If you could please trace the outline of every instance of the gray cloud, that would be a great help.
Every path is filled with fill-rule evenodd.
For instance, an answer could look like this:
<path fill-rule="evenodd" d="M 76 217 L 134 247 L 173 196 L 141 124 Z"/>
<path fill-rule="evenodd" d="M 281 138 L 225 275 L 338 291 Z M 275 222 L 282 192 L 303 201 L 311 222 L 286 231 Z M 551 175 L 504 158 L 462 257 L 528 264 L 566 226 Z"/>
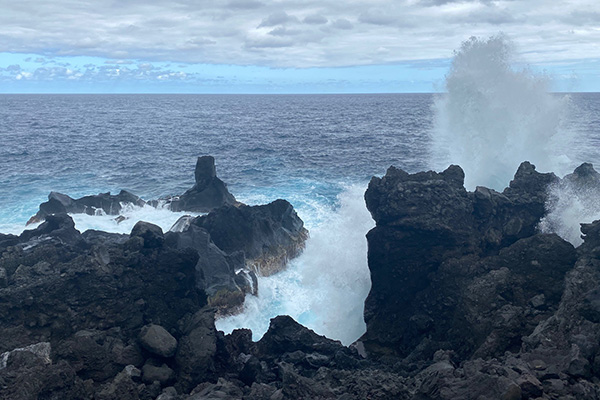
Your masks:
<path fill-rule="evenodd" d="M 321 15 L 317 14 L 313 14 L 306 16 L 303 20 L 304 23 L 307 24 L 320 25 L 328 23 L 328 19 Z"/>
<path fill-rule="evenodd" d="M 596 53 L 600 35 L 597 22 L 600 17 L 600 3 L 596 0 L 574 0 L 554 5 L 545 0 L 514 1 L 510 0 L 379 0 L 375 1 L 349 0 L 343 2 L 328 0 L 217 0 L 210 2 L 157 0 L 150 2 L 138 0 L 108 3 L 88 0 L 78 1 L 76 8 L 70 0 L 57 0 L 46 2 L 0 0 L 3 4 L 0 16 L 0 52 L 21 52 L 35 55 L 31 60 L 63 55 L 104 57 L 110 60 L 105 66 L 118 65 L 130 67 L 135 64 L 120 64 L 120 60 L 137 64 L 156 61 L 167 61 L 176 63 L 196 63 L 258 65 L 281 67 L 341 66 L 396 63 L 411 60 L 449 58 L 462 41 L 471 36 L 490 36 L 501 30 L 522 45 L 518 48 L 528 62 L 542 62 L 587 58 Z M 40 65 L 49 68 L 44 73 L 60 74 L 50 67 L 71 68 L 39 61 Z"/>
<path fill-rule="evenodd" d="M 378 25 L 393 25 L 397 23 L 397 17 L 394 13 L 381 9 L 368 9 L 367 11 L 360 14 L 358 20 L 364 23 Z"/>
<path fill-rule="evenodd" d="M 348 30 L 353 29 L 353 25 L 349 20 L 342 18 L 339 19 L 335 20 L 332 24 L 333 27 L 337 29 Z"/>
<path fill-rule="evenodd" d="M 270 15 L 266 18 L 262 20 L 258 27 L 270 27 L 285 24 L 289 22 L 297 22 L 297 18 L 289 15 L 284 11 L 280 11 Z"/>
<path fill-rule="evenodd" d="M 244 10 L 249 10 L 256 9 L 260 8 L 264 6 L 264 3 L 260 2 L 261 1 L 247 0 L 231 0 L 227 5 L 228 9 L 229 8 Z"/>

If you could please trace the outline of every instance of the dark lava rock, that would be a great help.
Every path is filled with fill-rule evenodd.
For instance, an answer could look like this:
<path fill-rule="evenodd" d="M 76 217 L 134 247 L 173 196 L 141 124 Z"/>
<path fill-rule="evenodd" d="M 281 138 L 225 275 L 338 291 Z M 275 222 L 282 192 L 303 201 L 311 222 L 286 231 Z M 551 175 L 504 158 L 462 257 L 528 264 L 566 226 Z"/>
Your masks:
<path fill-rule="evenodd" d="M 217 343 L 216 330 L 214 324 L 214 312 L 205 309 L 198 312 L 182 321 L 181 331 L 183 336 L 179 339 L 179 346 L 175 358 L 178 373 L 177 382 L 175 386 L 180 392 L 187 393 L 198 384 L 215 378 L 215 363 L 214 359 L 217 351 Z"/>
<path fill-rule="evenodd" d="M 209 304 L 217 309 L 220 314 L 226 314 L 238 310 L 243 303 L 245 294 L 252 292 L 252 288 L 240 284 L 236 278 L 238 274 L 244 274 L 245 260 L 242 252 L 238 252 L 228 255 L 213 243 L 210 235 L 206 230 L 195 225 L 188 225 L 183 232 L 168 232 L 165 237 L 167 245 L 180 249 L 193 249 L 198 252 L 199 258 L 196 267 L 196 281 L 199 288 L 204 290 L 208 297 Z"/>
<path fill-rule="evenodd" d="M 303 222 L 297 215 L 292 205 L 284 200 L 277 200 L 266 205 L 254 206 L 225 206 L 217 209 L 207 215 L 196 218 L 192 223 L 197 226 L 203 228 L 210 233 L 211 239 L 220 249 L 229 254 L 242 250 L 245 255 L 247 264 L 260 274 L 267 275 L 280 271 L 289 259 L 296 257 L 304 249 L 304 243 L 308 236 L 308 232 L 303 226 Z"/>
<path fill-rule="evenodd" d="M 175 374 L 173 370 L 163 363 L 159 365 L 155 362 L 149 361 L 143 366 L 142 371 L 142 380 L 146 383 L 150 384 L 156 381 L 160 383 L 161 386 L 165 386 L 174 380 Z"/>
<path fill-rule="evenodd" d="M 562 291 L 565 273 L 573 267 L 576 257 L 574 248 L 556 235 L 536 235 L 536 227 L 543 215 L 548 186 L 558 179 L 552 174 L 539 174 L 530 163 L 525 162 L 519 168 L 510 186 L 502 194 L 479 186 L 474 193 L 464 190 L 462 169 L 454 165 L 441 173 L 423 172 L 412 175 L 392 167 L 383 178 L 373 178 L 365 195 L 367 206 L 378 225 L 368 233 L 369 249 L 368 256 L 372 287 L 365 304 L 366 333 L 362 338 L 370 353 L 429 358 L 436 349 L 448 346 L 458 352 L 460 357 L 501 355 L 506 350 L 518 350 L 521 336 L 529 335 L 539 322 L 556 310 Z M 544 294 L 548 308 L 533 310 L 530 300 L 540 294 Z"/>
<path fill-rule="evenodd" d="M 299 324 L 292 318 L 288 316 L 279 316 L 272 319 L 268 330 L 263 337 L 257 344 L 259 354 L 270 356 L 280 356 L 286 353 L 291 353 L 295 351 L 300 351 L 306 353 L 315 352 L 329 355 L 333 355 L 338 351 L 344 348 L 339 341 L 332 340 L 317 334 L 311 330 Z"/>
<path fill-rule="evenodd" d="M 0 290 L 0 337 L 4 338 L 0 343 L 0 352 L 42 341 L 55 341 L 64 339 L 79 331 L 119 327 L 127 338 L 135 338 L 143 325 L 155 322 L 171 330 L 186 313 L 194 312 L 205 303 L 204 294 L 197 290 L 195 283 L 195 266 L 199 257 L 195 251 L 166 248 L 149 249 L 132 247 L 131 240 L 121 245 L 94 244 L 88 243 L 83 247 L 62 240 L 65 230 L 69 238 L 79 234 L 72 227 L 72 220 L 66 216 L 55 230 L 47 230 L 44 224 L 34 231 L 26 231 L 22 236 L 23 241 L 3 254 L 0 260 L 0 268 L 6 271 L 8 284 Z M 59 214 L 51 217 L 51 221 L 63 216 Z M 169 292 L 169 296 L 157 295 Z"/>
<path fill-rule="evenodd" d="M 141 346 L 152 353 L 161 357 L 168 358 L 174 356 L 177 348 L 177 340 L 165 329 L 159 325 L 152 324 L 147 326 L 144 326 L 140 332 L 139 339 Z"/>
<path fill-rule="evenodd" d="M 164 238 L 162 230 L 159 226 L 144 221 L 140 221 L 135 224 L 130 234 L 130 237 L 139 237 L 143 239 L 143 246 L 146 248 L 154 248 L 161 247 L 164 242 Z"/>
<path fill-rule="evenodd" d="M 195 185 L 183 194 L 179 196 L 168 199 L 167 203 L 171 210 L 176 211 L 207 212 L 224 205 L 233 205 L 238 203 L 234 197 L 227 189 L 225 183 L 216 176 L 215 159 L 211 156 L 198 157 L 195 170 Z"/>
<path fill-rule="evenodd" d="M 110 192 L 96 195 L 87 196 L 77 199 L 73 199 L 67 195 L 56 192 L 51 192 L 48 197 L 48 201 L 41 204 L 38 213 L 32 217 L 28 223 L 43 221 L 45 217 L 52 214 L 65 213 L 72 213 L 77 214 L 84 213 L 90 215 L 97 215 L 99 212 L 110 215 L 117 215 L 121 212 L 123 204 L 130 204 L 142 206 L 146 203 L 143 200 L 129 192 L 122 189 L 118 195 L 111 195 Z"/>

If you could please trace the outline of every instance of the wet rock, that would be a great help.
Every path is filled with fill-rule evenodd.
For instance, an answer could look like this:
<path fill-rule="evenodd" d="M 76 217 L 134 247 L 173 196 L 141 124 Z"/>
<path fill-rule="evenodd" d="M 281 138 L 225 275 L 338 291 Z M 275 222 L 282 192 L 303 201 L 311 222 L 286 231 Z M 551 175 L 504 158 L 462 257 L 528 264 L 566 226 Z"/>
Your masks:
<path fill-rule="evenodd" d="M 132 204 L 138 206 L 142 206 L 146 203 L 138 197 L 122 189 L 119 194 L 115 195 L 108 193 L 102 193 L 97 195 L 87 196 L 77 199 L 73 199 L 67 195 L 56 192 L 51 192 L 48 197 L 48 201 L 41 204 L 38 213 L 29 220 L 28 224 L 44 220 L 48 215 L 64 213 L 96 215 L 100 213 L 111 215 L 117 215 L 121 212 L 123 204 Z"/>
<path fill-rule="evenodd" d="M 198 157 L 195 170 L 195 185 L 180 196 L 174 197 L 167 200 L 167 204 L 171 210 L 176 211 L 208 212 L 224 205 L 233 205 L 238 203 L 234 197 L 227 189 L 225 183 L 216 176 L 215 159 L 211 156 Z"/>
<path fill-rule="evenodd" d="M 254 206 L 241 205 L 237 207 L 231 206 L 222 207 L 204 216 L 194 219 L 193 224 L 208 231 L 213 242 L 226 253 L 230 254 L 240 251 L 244 253 L 249 269 L 263 275 L 268 275 L 280 271 L 285 265 L 287 261 L 297 256 L 303 250 L 308 234 L 301 220 L 290 203 L 284 200 L 277 200 L 266 205 Z"/>

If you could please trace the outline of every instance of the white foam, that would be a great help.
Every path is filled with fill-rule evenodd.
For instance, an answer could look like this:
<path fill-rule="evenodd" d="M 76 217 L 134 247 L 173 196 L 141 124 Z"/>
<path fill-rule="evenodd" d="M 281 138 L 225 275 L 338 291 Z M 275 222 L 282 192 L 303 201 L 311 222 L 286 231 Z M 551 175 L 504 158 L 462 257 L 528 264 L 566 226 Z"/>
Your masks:
<path fill-rule="evenodd" d="M 365 332 L 366 327 L 363 319 L 364 301 L 370 289 L 371 284 L 367 261 L 367 242 L 365 236 L 374 223 L 365 205 L 363 198 L 365 187 L 356 185 L 347 189 L 339 197 L 340 207 L 336 210 L 329 210 L 328 216 L 317 226 L 311 229 L 311 236 L 307 242 L 305 251 L 296 259 L 291 262 L 287 270 L 270 277 L 260 277 L 258 281 L 258 296 L 247 295 L 243 313 L 217 320 L 217 328 L 227 333 L 237 328 L 252 328 L 254 340 L 258 340 L 268 330 L 269 320 L 278 315 L 290 315 L 298 321 L 318 333 L 350 345 Z"/>
<path fill-rule="evenodd" d="M 549 94 L 549 80 L 547 76 L 536 74 L 529 69 L 515 69 L 513 44 L 503 34 L 485 40 L 473 38 L 465 42 L 456 53 L 446 80 L 446 93 L 437 97 L 434 103 L 435 120 L 432 135 L 432 168 L 439 170 L 445 169 L 449 164 L 459 164 L 465 171 L 465 186 L 472 191 L 477 184 L 500 190 L 507 186 L 522 161 L 529 161 L 536 165 L 538 170 L 565 174 L 575 166 L 572 160 L 576 160 L 573 134 L 562 127 L 569 108 L 569 97 Z"/>
<path fill-rule="evenodd" d="M 579 187 L 572 183 L 563 181 L 562 183 L 552 186 L 549 191 L 549 199 L 546 205 L 548 211 L 547 214 L 540 223 L 540 230 L 545 233 L 555 233 L 576 246 L 580 245 L 583 241 L 581 237 L 580 227 L 580 223 L 590 223 L 596 220 L 600 219 L 600 192 L 597 187 Z"/>
<path fill-rule="evenodd" d="M 107 232 L 116 233 L 129 234 L 136 223 L 140 221 L 145 221 L 160 226 L 164 232 L 168 231 L 177 221 L 181 217 L 185 215 L 201 215 L 196 213 L 182 212 L 173 212 L 166 208 L 162 207 L 155 208 L 148 205 L 141 207 L 129 204 L 122 207 L 121 214 L 126 219 L 118 223 L 117 216 L 113 215 L 96 215 L 92 216 L 85 214 L 70 214 L 74 221 L 77 229 L 82 232 L 89 229 L 99 230 Z"/>

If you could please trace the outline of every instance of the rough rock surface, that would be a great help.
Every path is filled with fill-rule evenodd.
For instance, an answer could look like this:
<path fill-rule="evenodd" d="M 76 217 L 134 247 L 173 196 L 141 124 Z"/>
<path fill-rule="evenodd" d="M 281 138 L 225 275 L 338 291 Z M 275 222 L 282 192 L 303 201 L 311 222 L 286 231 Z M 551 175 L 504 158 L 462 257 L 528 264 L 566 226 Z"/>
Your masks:
<path fill-rule="evenodd" d="M 230 254 L 240 251 L 244 253 L 248 267 L 262 275 L 269 275 L 279 271 L 284 267 L 288 260 L 297 256 L 303 249 L 308 233 L 293 207 L 289 202 L 280 199 L 266 205 L 252 206 L 226 206 L 215 210 L 207 215 L 196 218 L 192 224 L 205 229 L 210 235 L 213 242 L 226 253 Z"/>
<path fill-rule="evenodd" d="M 412 352 L 422 352 L 430 357 L 437 348 L 450 347 L 462 357 L 470 357 L 476 352 L 481 355 L 500 355 L 507 349 L 520 347 L 520 337 L 531 332 L 539 320 L 550 314 L 560 298 L 564 275 L 575 263 L 575 249 L 556 235 L 538 235 L 535 228 L 544 214 L 547 185 L 557 179 L 553 174 L 539 174 L 530 163 L 522 163 L 508 189 L 503 194 L 479 186 L 475 192 L 467 192 L 463 185 L 464 173 L 458 166 L 452 166 L 442 173 L 423 172 L 412 175 L 392 167 L 383 178 L 373 178 L 365 195 L 367 206 L 377 224 L 368 234 L 372 289 L 365 303 L 365 317 L 367 332 L 362 340 L 370 351 L 406 357 Z M 535 309 L 529 303 L 533 297 L 544 294 L 548 306 Z M 464 337 L 464 330 L 470 331 L 469 338 Z M 406 322 L 398 325 L 398 319 Z"/>
<path fill-rule="evenodd" d="M 161 357 L 168 358 L 174 356 L 177 348 L 177 341 L 166 329 L 159 325 L 152 324 L 142 328 L 139 336 L 139 340 L 142 347 L 152 353 Z"/>
<path fill-rule="evenodd" d="M 168 199 L 167 203 L 171 210 L 176 211 L 207 212 L 224 205 L 235 205 L 237 202 L 234 197 L 228 190 L 224 182 L 216 176 L 215 159 L 211 156 L 198 157 L 195 169 L 195 184 L 191 189 L 187 190 L 184 194 Z"/>
<path fill-rule="evenodd" d="M 62 213 L 73 213 L 77 214 L 82 213 L 93 215 L 100 213 L 111 215 L 119 215 L 122 209 L 122 204 L 133 204 L 138 206 L 142 206 L 146 203 L 136 195 L 122 189 L 118 195 L 111 195 L 110 192 L 87 196 L 77 199 L 73 199 L 67 195 L 56 192 L 51 192 L 48 197 L 48 201 L 41 204 L 38 213 L 30 219 L 28 223 L 43 221 L 47 215 Z"/>

